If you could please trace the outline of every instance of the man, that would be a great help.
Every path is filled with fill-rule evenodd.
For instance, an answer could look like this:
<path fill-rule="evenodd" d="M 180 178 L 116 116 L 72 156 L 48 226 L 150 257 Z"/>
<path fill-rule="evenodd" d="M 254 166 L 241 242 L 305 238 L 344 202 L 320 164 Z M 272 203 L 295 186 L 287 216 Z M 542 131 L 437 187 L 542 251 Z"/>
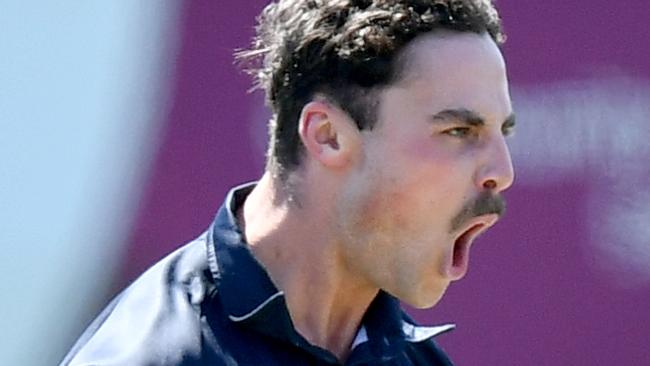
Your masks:
<path fill-rule="evenodd" d="M 443 1 L 439 0 L 281 0 L 264 9 L 253 49 L 239 55 L 252 63 L 259 87 L 264 88 L 273 113 L 267 169 L 257 184 L 238 187 L 230 193 L 208 232 L 156 264 L 119 296 L 106 309 L 80 339 L 62 364 L 177 365 L 448 365 L 452 364 L 431 338 L 453 326 L 427 327 L 417 326 L 400 310 L 398 299 L 419 308 L 435 306 L 451 281 L 460 279 L 467 271 L 471 242 L 498 219 L 504 205 L 499 193 L 512 185 L 513 171 L 505 139 L 514 125 L 504 63 L 498 47 L 503 39 L 497 14 L 488 0 Z"/>

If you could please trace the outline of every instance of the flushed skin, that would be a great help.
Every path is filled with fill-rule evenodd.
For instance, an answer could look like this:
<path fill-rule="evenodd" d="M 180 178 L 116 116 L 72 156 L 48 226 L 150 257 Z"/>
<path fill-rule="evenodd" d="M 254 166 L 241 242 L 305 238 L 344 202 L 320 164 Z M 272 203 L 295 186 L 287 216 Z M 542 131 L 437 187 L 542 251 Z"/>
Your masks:
<path fill-rule="evenodd" d="M 338 200 L 339 226 L 345 235 L 341 240 L 347 260 L 360 277 L 377 287 L 385 290 L 416 307 L 430 307 L 436 303 L 451 280 L 458 279 L 452 268 L 453 240 L 468 227 L 453 228 L 452 222 L 464 206 L 485 191 L 497 195 L 513 183 L 513 170 L 505 138 L 510 129 L 503 124 L 512 113 L 503 59 L 495 44 L 486 36 L 447 33 L 423 36 L 408 47 L 409 61 L 405 79 L 381 92 L 378 125 L 374 130 L 360 133 L 358 141 L 362 146 L 347 176 L 341 180 L 341 192 Z M 484 126 L 468 126 L 453 117 L 437 120 L 432 117 L 443 110 L 469 110 L 484 118 Z M 493 224 L 494 217 L 483 217 L 486 225 Z"/>

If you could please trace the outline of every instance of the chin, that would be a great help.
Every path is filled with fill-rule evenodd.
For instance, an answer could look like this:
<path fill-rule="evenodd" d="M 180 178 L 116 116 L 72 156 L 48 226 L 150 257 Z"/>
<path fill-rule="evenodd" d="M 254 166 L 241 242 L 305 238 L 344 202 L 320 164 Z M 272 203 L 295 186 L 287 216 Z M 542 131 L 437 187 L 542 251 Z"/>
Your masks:
<path fill-rule="evenodd" d="M 418 301 L 410 301 L 404 300 L 407 304 L 414 308 L 419 309 L 426 309 L 430 308 L 434 306 L 438 303 L 442 296 L 442 294 L 434 299 L 418 299 Z"/>
<path fill-rule="evenodd" d="M 406 303 L 410 306 L 417 309 L 425 309 L 430 308 L 434 306 L 440 301 L 446 290 L 447 286 L 446 285 L 441 288 L 431 289 L 421 289 L 413 293 L 407 294 L 403 296 L 397 296 L 400 300 Z"/>

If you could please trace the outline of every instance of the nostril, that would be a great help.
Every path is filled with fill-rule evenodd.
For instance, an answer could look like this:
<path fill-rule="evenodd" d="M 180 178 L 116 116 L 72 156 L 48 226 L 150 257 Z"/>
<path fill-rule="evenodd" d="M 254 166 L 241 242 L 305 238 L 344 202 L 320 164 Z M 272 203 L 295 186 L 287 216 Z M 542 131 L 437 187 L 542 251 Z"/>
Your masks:
<path fill-rule="evenodd" d="M 495 180 L 491 179 L 487 180 L 483 183 L 484 188 L 491 190 L 493 190 L 497 188 L 497 184 Z"/>

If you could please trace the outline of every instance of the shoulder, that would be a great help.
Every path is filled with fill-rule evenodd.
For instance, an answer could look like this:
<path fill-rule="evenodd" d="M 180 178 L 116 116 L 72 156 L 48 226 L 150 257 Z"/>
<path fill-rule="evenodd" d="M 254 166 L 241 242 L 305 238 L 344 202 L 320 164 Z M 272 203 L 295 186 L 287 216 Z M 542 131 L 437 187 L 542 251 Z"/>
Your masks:
<path fill-rule="evenodd" d="M 182 364 L 184 360 L 200 357 L 201 347 L 201 305 L 214 286 L 209 273 L 206 249 L 206 234 L 180 248 L 158 262 L 115 298 L 93 322 L 84 333 L 64 360 L 61 365 L 79 365 L 103 363 L 114 364 L 150 364 L 163 365 Z"/>

